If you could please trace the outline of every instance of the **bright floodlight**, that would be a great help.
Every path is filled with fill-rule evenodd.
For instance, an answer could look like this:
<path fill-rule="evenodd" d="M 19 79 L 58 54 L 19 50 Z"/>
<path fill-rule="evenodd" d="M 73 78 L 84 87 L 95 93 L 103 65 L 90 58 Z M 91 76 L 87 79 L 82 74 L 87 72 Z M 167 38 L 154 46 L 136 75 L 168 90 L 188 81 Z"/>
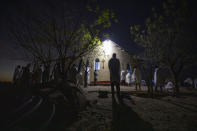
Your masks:
<path fill-rule="evenodd" d="M 105 52 L 106 55 L 110 55 L 112 50 L 112 41 L 110 40 L 105 40 L 103 43 L 102 47 Z"/>

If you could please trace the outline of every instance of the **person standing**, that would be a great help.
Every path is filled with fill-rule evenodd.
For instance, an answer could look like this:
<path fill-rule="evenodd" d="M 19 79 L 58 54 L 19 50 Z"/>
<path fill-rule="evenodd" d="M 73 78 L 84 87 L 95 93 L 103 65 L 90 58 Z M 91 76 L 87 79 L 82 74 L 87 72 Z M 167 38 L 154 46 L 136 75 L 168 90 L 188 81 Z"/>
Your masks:
<path fill-rule="evenodd" d="M 195 79 L 194 80 L 194 88 L 197 89 L 197 78 Z"/>
<path fill-rule="evenodd" d="M 41 84 L 42 80 L 42 66 L 40 64 L 37 70 L 38 74 L 38 78 L 37 81 L 38 79 L 38 84 Z"/>
<path fill-rule="evenodd" d="M 157 75 L 158 67 L 156 66 L 154 73 L 154 83 L 155 91 L 157 91 Z"/>
<path fill-rule="evenodd" d="M 125 81 L 126 75 L 125 76 L 126 73 L 123 69 L 121 72 L 121 84 L 124 85 L 125 85 Z"/>
<path fill-rule="evenodd" d="M 31 64 L 27 64 L 26 67 L 23 68 L 22 80 L 22 84 L 24 88 L 29 88 L 31 84 L 31 78 L 32 80 L 30 69 Z"/>
<path fill-rule="evenodd" d="M 96 69 L 94 72 L 94 85 L 96 85 L 98 78 L 98 74 Z"/>
<path fill-rule="evenodd" d="M 84 87 L 87 87 L 88 85 L 88 72 L 89 60 L 87 59 L 86 61 L 84 75 Z"/>
<path fill-rule="evenodd" d="M 48 84 L 49 80 L 50 72 L 50 65 L 49 64 L 45 64 L 44 66 L 44 70 L 42 74 L 42 83 L 44 88 L 46 88 Z"/>
<path fill-rule="evenodd" d="M 60 63 L 56 63 L 56 64 L 53 71 L 54 75 L 54 79 L 56 85 L 57 84 L 61 81 L 61 70 Z"/>
<path fill-rule="evenodd" d="M 129 71 L 127 71 L 126 80 L 127 85 L 130 86 L 131 86 L 131 81 L 132 83 L 131 76 L 131 72 Z"/>
<path fill-rule="evenodd" d="M 108 65 L 110 73 L 111 90 L 112 94 L 112 98 L 114 99 L 114 85 L 116 86 L 117 94 L 118 99 L 121 100 L 120 93 L 120 63 L 119 59 L 116 58 L 116 53 L 113 53 L 112 58 L 109 60 Z"/>
<path fill-rule="evenodd" d="M 19 64 L 15 69 L 13 77 L 13 82 L 14 86 L 17 86 L 19 82 L 20 76 L 20 68 L 21 68 Z"/>

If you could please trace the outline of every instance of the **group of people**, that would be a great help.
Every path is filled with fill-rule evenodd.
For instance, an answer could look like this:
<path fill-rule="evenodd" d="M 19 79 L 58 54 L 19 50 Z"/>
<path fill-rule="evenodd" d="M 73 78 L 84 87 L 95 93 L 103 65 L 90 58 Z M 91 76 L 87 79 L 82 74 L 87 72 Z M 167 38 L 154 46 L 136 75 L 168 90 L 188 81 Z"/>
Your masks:
<path fill-rule="evenodd" d="M 23 87 L 28 86 L 29 86 L 30 82 L 30 76 L 31 78 L 30 69 L 31 64 L 27 64 L 26 66 L 22 66 L 22 68 L 20 65 L 16 65 L 18 66 L 16 67 L 14 72 L 13 79 L 14 86 L 19 86 L 19 85 Z"/>
<path fill-rule="evenodd" d="M 13 83 L 15 87 L 25 87 L 27 88 L 32 86 L 33 85 L 37 84 L 37 85 L 42 83 L 43 85 L 47 83 L 50 79 L 50 67 L 44 66 L 43 68 L 42 65 L 34 64 L 32 71 L 30 70 L 32 69 L 30 69 L 32 65 L 30 64 L 25 65 L 27 66 L 23 66 L 17 65 L 14 71 L 13 78 Z"/>
<path fill-rule="evenodd" d="M 197 78 L 193 79 L 192 78 L 188 78 L 184 80 L 184 86 L 188 87 L 191 86 L 193 86 L 196 90 L 197 88 Z"/>
<path fill-rule="evenodd" d="M 135 69 L 134 67 L 133 72 L 131 71 L 133 70 L 127 69 L 127 71 L 123 70 L 121 70 L 121 85 L 126 85 L 131 86 L 131 84 L 135 82 L 135 79 L 136 75 L 135 77 L 136 67 Z"/>
<path fill-rule="evenodd" d="M 48 83 L 51 82 L 55 84 L 61 83 L 64 77 L 65 78 L 71 82 L 76 84 L 79 85 L 83 83 L 82 67 L 86 67 L 84 74 L 84 83 L 85 84 L 87 85 L 90 78 L 88 77 L 89 69 L 87 62 L 84 64 L 83 64 L 81 59 L 78 65 L 74 64 L 70 67 L 69 71 L 66 75 L 65 72 L 66 71 L 62 71 L 61 64 L 58 62 L 56 62 L 53 66 L 53 68 L 51 68 L 51 64 L 45 63 L 47 64 L 39 64 L 36 62 L 33 64 L 27 64 L 27 65 L 23 67 L 24 66 L 17 65 L 14 72 L 13 79 L 14 86 L 30 87 L 30 86 L 34 85 L 38 86 L 39 85 L 42 87 L 47 87 Z"/>

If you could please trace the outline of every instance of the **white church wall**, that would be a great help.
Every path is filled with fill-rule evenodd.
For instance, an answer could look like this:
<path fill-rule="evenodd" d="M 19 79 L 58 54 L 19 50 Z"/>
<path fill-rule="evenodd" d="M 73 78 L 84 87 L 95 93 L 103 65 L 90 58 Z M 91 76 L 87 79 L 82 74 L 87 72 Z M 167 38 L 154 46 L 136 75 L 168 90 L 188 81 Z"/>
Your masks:
<path fill-rule="evenodd" d="M 98 81 L 101 82 L 109 82 L 110 79 L 108 66 L 108 62 L 111 58 L 113 53 L 116 53 L 117 58 L 120 60 L 121 69 L 127 70 L 126 69 L 127 64 L 130 64 L 131 66 L 131 55 L 130 55 L 125 51 L 118 46 L 118 45 L 113 42 L 109 40 L 108 41 L 103 43 L 103 45 L 99 46 L 93 51 L 86 56 L 85 55 L 85 59 L 89 59 L 90 63 L 90 81 L 93 82 L 94 80 L 94 72 L 95 60 L 98 58 L 100 62 L 99 66 L 100 64 L 99 70 L 97 70 L 98 76 Z"/>

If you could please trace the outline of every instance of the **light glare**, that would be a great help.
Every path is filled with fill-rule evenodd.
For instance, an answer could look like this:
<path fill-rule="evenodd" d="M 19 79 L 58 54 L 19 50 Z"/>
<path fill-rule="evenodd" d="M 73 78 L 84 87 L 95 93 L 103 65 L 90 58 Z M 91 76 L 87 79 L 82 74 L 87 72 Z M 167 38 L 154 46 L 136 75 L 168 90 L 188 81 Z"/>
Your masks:
<path fill-rule="evenodd" d="M 111 47 L 112 49 L 112 41 L 110 40 L 105 40 L 103 43 L 102 47 L 106 55 L 110 55 L 112 50 Z"/>

